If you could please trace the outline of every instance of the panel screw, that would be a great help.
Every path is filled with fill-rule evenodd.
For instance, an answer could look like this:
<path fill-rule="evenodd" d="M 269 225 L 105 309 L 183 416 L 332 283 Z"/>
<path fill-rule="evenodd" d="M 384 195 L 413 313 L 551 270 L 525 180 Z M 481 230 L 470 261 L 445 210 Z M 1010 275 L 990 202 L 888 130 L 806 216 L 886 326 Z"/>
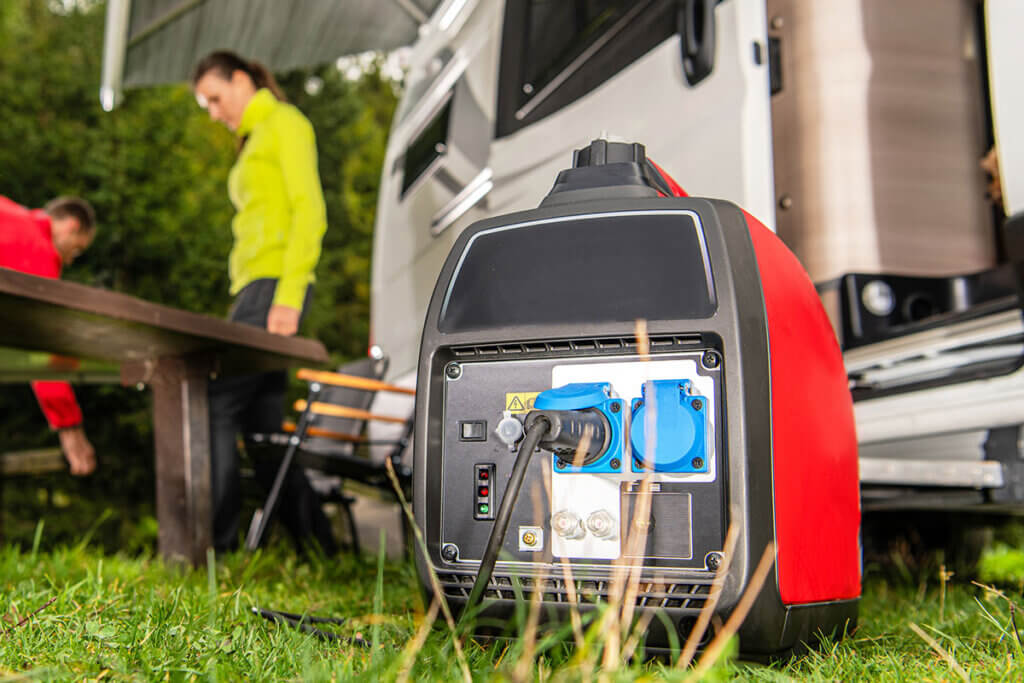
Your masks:
<path fill-rule="evenodd" d="M 534 546 L 537 542 L 537 538 L 535 532 L 528 531 L 523 534 L 522 539 L 523 543 L 528 546 Z"/>
<path fill-rule="evenodd" d="M 699 469 L 703 468 L 704 464 L 703 458 L 698 457 L 692 458 L 691 464 L 694 469 Z"/>
<path fill-rule="evenodd" d="M 445 544 L 441 550 L 441 557 L 447 562 L 454 562 L 458 556 L 458 548 L 453 544 Z"/>
<path fill-rule="evenodd" d="M 618 401 L 611 403 L 610 407 L 610 411 L 613 413 L 619 413 L 621 409 L 621 405 Z"/>
<path fill-rule="evenodd" d="M 780 197 L 778 201 L 778 205 L 781 209 L 786 210 L 790 209 L 793 204 L 793 200 L 790 195 L 786 194 Z"/>
<path fill-rule="evenodd" d="M 692 408 L 696 411 L 700 411 L 703 407 L 703 402 L 699 399 L 694 399 L 691 404 Z"/>
<path fill-rule="evenodd" d="M 621 466 L 621 462 L 618 458 L 614 458 L 610 460 L 610 465 L 612 469 L 619 469 Z"/>
<path fill-rule="evenodd" d="M 701 361 L 703 366 L 710 369 L 718 367 L 720 360 L 719 355 L 714 351 L 706 351 L 703 355 Z"/>
<path fill-rule="evenodd" d="M 706 565 L 709 569 L 713 570 L 717 570 L 721 566 L 723 559 L 721 553 L 716 552 L 712 552 L 707 555 L 706 560 Z"/>
<path fill-rule="evenodd" d="M 782 16 L 777 15 L 771 19 L 771 28 L 775 30 L 781 30 L 784 26 L 784 20 Z"/>
<path fill-rule="evenodd" d="M 461 376 L 462 372 L 461 366 L 457 363 L 451 363 L 446 366 L 445 373 L 448 378 L 453 380 L 457 379 Z"/>

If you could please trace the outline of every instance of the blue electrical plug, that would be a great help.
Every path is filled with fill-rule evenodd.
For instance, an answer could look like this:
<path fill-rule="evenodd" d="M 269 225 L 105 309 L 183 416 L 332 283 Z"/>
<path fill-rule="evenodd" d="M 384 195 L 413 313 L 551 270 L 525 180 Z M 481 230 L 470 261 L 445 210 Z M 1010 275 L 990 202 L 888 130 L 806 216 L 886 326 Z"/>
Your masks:
<path fill-rule="evenodd" d="M 553 425 L 546 440 L 541 441 L 540 447 L 553 452 L 553 470 L 558 473 L 618 473 L 622 468 L 624 411 L 622 399 L 611 398 L 611 385 L 606 382 L 572 383 L 543 392 L 536 397 L 534 405 L 536 414 L 544 414 Z M 589 445 L 583 453 L 577 453 L 585 429 L 590 433 Z M 582 461 L 581 465 L 574 464 L 578 456 Z M 528 414 L 526 422 L 529 426 L 531 418 Z"/>

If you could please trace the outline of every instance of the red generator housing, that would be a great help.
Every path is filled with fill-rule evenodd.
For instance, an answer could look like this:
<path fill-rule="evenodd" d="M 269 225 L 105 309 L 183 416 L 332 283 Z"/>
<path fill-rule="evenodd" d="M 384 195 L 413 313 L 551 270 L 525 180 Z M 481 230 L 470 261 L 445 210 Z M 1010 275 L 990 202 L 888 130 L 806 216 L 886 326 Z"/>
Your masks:
<path fill-rule="evenodd" d="M 690 198 L 644 154 L 642 145 L 598 141 L 574 154 L 574 168 L 562 172 L 539 209 L 480 221 L 461 234 L 440 274 L 425 324 L 418 371 L 413 506 L 428 547 L 418 559 L 423 588 L 431 593 L 430 571 L 456 611 L 472 606 L 470 596 L 482 595 L 487 624 L 514 614 L 516 602 L 540 589 L 547 619 L 569 618 L 571 587 L 581 597 L 581 610 L 609 597 L 616 567 L 640 567 L 637 611 L 660 610 L 647 635 L 647 649 L 668 648 L 676 636 L 686 638 L 707 601 L 717 568 L 729 563 L 715 611 L 725 618 L 735 609 L 767 547 L 774 548 L 774 564 L 739 632 L 741 652 L 748 656 L 785 654 L 824 635 L 840 635 L 856 623 L 861 580 L 857 448 L 852 403 L 839 346 L 813 285 L 795 257 L 769 229 L 728 201 Z M 591 420 L 599 437 L 584 461 L 553 432 L 530 442 L 537 417 Z M 732 557 L 723 557 L 729 527 L 738 530 Z M 646 529 L 639 550 L 629 539 L 637 528 Z M 653 493 L 643 506 L 639 497 L 645 486 Z M 644 320 L 647 336 L 637 332 L 637 319 Z M 526 440 L 530 453 L 516 455 Z"/>

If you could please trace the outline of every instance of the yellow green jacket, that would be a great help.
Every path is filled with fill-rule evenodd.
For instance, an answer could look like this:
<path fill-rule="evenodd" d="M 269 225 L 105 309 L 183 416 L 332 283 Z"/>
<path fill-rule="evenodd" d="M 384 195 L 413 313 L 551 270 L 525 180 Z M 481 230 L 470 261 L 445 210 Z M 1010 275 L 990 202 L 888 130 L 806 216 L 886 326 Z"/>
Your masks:
<path fill-rule="evenodd" d="M 322 238 L 326 228 L 326 210 L 318 172 L 314 130 L 306 117 L 294 106 L 277 100 L 268 89 L 259 89 L 246 106 L 237 133 L 247 139 L 228 177 L 229 196 L 236 210 L 232 225 L 234 241 L 229 260 L 230 292 L 235 294 L 252 281 L 261 278 L 278 278 L 274 303 L 301 309 L 307 286 L 314 281 L 313 271 L 319 259 Z"/>

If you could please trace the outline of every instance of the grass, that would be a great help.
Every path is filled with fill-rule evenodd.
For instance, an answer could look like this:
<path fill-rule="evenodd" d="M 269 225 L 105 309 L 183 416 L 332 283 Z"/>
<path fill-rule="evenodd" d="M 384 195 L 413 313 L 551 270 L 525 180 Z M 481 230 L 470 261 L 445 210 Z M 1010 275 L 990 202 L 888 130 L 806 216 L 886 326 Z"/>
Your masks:
<path fill-rule="evenodd" d="M 37 543 L 31 551 L 8 547 L 0 551 L 0 679 L 323 680 L 395 680 L 407 667 L 410 680 L 458 680 L 464 677 L 446 627 L 423 628 L 424 614 L 412 566 L 367 556 L 300 561 L 284 547 L 253 555 L 231 554 L 199 569 L 184 571 L 152 558 L 104 555 L 84 545 L 39 553 Z M 916 582 L 884 578 L 876 573 L 866 580 L 859 629 L 848 639 L 829 643 L 801 658 L 765 665 L 736 662 L 729 653 L 707 673 L 704 680 L 963 680 L 1011 680 L 1024 678 L 1024 649 L 1010 622 L 1013 602 L 1020 602 L 1019 574 L 1000 576 L 1004 593 L 983 585 L 944 582 L 939 574 Z M 580 654 L 567 644 L 553 644 L 542 636 L 499 644 L 464 643 L 463 651 L 473 679 L 581 680 L 587 678 Z M 376 647 L 322 639 L 259 618 L 250 611 L 254 605 L 292 612 L 348 617 L 336 633 L 366 638 Z M 612 671 L 595 668 L 594 680 L 683 680 L 689 675 L 661 662 L 624 664 Z M 983 562 L 982 573 L 1006 569 L 1010 549 L 997 549 Z"/>

